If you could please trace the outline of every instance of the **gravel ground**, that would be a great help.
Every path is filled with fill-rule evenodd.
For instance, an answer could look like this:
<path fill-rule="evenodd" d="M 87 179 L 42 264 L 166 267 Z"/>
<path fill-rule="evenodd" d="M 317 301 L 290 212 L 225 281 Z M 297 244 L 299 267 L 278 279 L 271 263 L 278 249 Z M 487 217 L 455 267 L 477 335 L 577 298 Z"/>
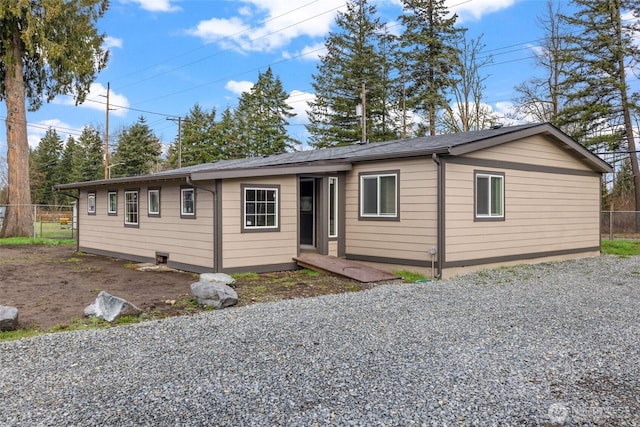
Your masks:
<path fill-rule="evenodd" d="M 104 330 L 53 334 L 0 344 L 0 425 L 36 426 L 143 425 L 298 426 L 327 425 L 351 426 L 460 425 L 597 425 L 640 426 L 640 257 L 622 258 L 607 257 L 485 271 L 446 281 L 422 284 L 380 286 L 368 291 L 256 305 Z"/>

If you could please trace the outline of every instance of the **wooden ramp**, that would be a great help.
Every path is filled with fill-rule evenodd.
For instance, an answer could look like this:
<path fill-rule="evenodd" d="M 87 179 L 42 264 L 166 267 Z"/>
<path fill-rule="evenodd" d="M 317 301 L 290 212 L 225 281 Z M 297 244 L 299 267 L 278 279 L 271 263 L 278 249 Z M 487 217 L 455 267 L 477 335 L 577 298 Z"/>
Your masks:
<path fill-rule="evenodd" d="M 309 253 L 293 258 L 300 266 L 317 271 L 333 273 L 365 283 L 399 279 L 399 277 L 390 273 L 349 260 L 332 256 Z"/>

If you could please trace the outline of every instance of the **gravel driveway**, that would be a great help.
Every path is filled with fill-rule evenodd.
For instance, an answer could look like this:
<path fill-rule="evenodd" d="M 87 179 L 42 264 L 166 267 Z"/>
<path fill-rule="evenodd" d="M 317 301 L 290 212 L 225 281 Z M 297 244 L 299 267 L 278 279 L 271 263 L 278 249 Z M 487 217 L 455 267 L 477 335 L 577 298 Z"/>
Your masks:
<path fill-rule="evenodd" d="M 456 425 L 640 425 L 640 257 L 622 258 L 605 256 L 593 259 L 500 269 L 429 284 L 386 285 L 363 292 L 256 305 L 103 330 L 52 334 L 19 341 L 0 343 L 0 425 L 45 425 L 142 425 L 301 426 L 323 425 L 356 426 Z"/>

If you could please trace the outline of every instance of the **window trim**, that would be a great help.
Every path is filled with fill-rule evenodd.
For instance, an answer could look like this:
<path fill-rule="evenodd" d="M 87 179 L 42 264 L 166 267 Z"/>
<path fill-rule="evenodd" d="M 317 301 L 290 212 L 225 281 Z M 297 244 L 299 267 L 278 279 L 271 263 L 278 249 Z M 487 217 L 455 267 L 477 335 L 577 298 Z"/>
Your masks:
<path fill-rule="evenodd" d="M 147 213 L 148 217 L 160 217 L 161 215 L 161 188 L 159 187 L 148 187 L 147 190 Z M 153 192 L 157 192 L 158 202 L 158 208 L 157 212 L 152 212 L 151 209 L 151 193 Z"/>
<path fill-rule="evenodd" d="M 107 214 L 110 216 L 117 216 L 118 204 L 118 191 L 116 190 L 108 190 L 107 193 Z M 111 196 L 114 195 L 115 197 L 115 209 L 111 211 Z"/>
<path fill-rule="evenodd" d="M 97 192 L 93 191 L 87 193 L 87 214 L 90 215 L 96 215 L 97 209 L 97 204 L 96 193 Z M 91 204 L 91 201 L 93 201 L 93 204 Z"/>
<path fill-rule="evenodd" d="M 276 184 L 272 185 L 267 185 L 241 184 L 241 233 L 268 232 L 280 232 L 280 220 L 281 216 L 280 207 L 281 203 L 280 202 L 281 186 Z M 275 191 L 275 226 L 246 226 L 246 198 L 247 190 L 270 190 Z"/>
<path fill-rule="evenodd" d="M 362 172 L 359 173 L 358 182 L 358 192 L 359 202 L 358 218 L 359 220 L 374 221 L 400 221 L 400 170 L 388 170 L 386 171 Z M 379 197 L 380 181 L 380 177 L 392 176 L 395 177 L 395 213 L 392 215 L 384 214 L 380 214 L 380 201 L 378 196 L 377 214 L 363 214 L 364 204 L 364 186 L 363 184 L 365 179 L 376 177 L 377 179 L 376 187 Z"/>
<path fill-rule="evenodd" d="M 328 216 L 327 231 L 329 239 L 334 239 L 338 238 L 339 234 L 339 211 L 338 207 L 339 203 L 339 178 L 334 176 L 328 177 L 328 192 L 327 197 L 328 201 L 327 205 L 328 209 Z M 332 215 L 334 223 L 333 229 L 333 234 L 331 229 L 331 225 Z M 332 185 L 334 189 L 333 198 L 331 193 Z"/>
<path fill-rule="evenodd" d="M 480 222 L 487 221 L 505 221 L 506 215 L 506 208 L 505 204 L 506 196 L 506 189 L 505 185 L 506 181 L 504 172 L 487 171 L 479 170 L 474 170 L 474 203 L 473 207 L 474 221 Z M 488 198 L 489 214 L 478 214 L 478 177 L 489 178 L 489 191 L 487 196 Z M 491 201 L 492 197 L 491 192 L 491 178 L 500 178 L 502 182 L 502 192 L 501 203 L 502 211 L 500 215 L 492 214 L 491 211 Z"/>
<path fill-rule="evenodd" d="M 196 188 L 191 186 L 180 186 L 180 219 L 196 219 L 197 203 L 197 195 Z M 193 212 L 189 213 L 184 211 L 184 194 L 190 191 L 193 195 Z"/>
<path fill-rule="evenodd" d="M 124 227 L 138 228 L 140 221 L 140 193 L 139 189 L 124 189 Z M 127 200 L 127 195 L 132 193 L 136 193 L 136 204 L 135 202 L 136 210 L 135 214 L 137 222 L 128 222 L 128 212 L 129 204 Z"/>

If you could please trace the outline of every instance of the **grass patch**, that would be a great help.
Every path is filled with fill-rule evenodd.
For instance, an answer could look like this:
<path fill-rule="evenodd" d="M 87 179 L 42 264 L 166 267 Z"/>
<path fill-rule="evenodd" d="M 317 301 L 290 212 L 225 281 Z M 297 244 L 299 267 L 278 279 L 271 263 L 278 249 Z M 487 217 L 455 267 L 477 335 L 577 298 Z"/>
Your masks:
<path fill-rule="evenodd" d="M 626 257 L 631 256 L 640 255 L 640 241 L 620 240 L 602 240 L 601 247 L 602 253 L 607 254 L 617 255 L 622 257 Z"/>
<path fill-rule="evenodd" d="M 0 238 L 0 245 L 39 245 L 62 246 L 66 246 L 75 245 L 76 243 L 75 239 L 60 239 L 38 238 L 11 237 L 9 238 Z"/>
<path fill-rule="evenodd" d="M 245 273 L 236 273 L 231 275 L 231 277 L 237 280 L 244 279 L 251 280 L 255 280 L 259 278 L 259 274 L 251 272 L 247 272 Z"/>
<path fill-rule="evenodd" d="M 300 271 L 301 274 L 311 277 L 318 277 L 323 273 L 309 269 L 305 268 Z"/>
<path fill-rule="evenodd" d="M 406 270 L 398 270 L 391 272 L 394 274 L 401 277 L 404 282 L 413 283 L 417 282 L 418 281 L 422 281 L 429 280 L 429 278 L 419 273 Z"/>

